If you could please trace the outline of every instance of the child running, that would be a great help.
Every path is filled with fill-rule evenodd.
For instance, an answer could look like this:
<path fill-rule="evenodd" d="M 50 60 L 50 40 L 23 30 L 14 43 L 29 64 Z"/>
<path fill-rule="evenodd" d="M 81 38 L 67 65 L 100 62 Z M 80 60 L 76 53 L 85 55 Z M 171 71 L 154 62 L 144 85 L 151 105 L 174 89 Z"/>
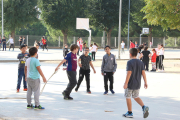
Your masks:
<path fill-rule="evenodd" d="M 123 116 L 129 118 L 133 118 L 132 108 L 131 97 L 132 96 L 137 103 L 142 107 L 143 113 L 143 117 L 146 118 L 147 118 L 149 114 L 148 109 L 149 111 L 149 107 L 145 106 L 143 102 L 139 97 L 139 93 L 141 84 L 141 76 L 143 76 L 144 82 L 144 86 L 146 90 L 148 86 L 147 83 L 146 76 L 143 63 L 140 60 L 136 59 L 137 53 L 138 52 L 137 49 L 133 48 L 131 49 L 130 50 L 130 55 L 131 61 L 130 59 L 127 63 L 127 73 L 126 80 L 124 84 L 125 94 L 128 110 L 129 111 L 125 114 L 123 114 Z"/>
<path fill-rule="evenodd" d="M 104 84 L 105 90 L 104 95 L 107 95 L 108 93 L 108 79 L 110 82 L 110 90 L 112 94 L 116 93 L 113 91 L 113 85 L 114 79 L 113 81 L 113 76 L 116 71 L 117 67 L 116 59 L 114 55 L 110 53 L 111 49 L 110 46 L 105 46 L 104 50 L 105 48 L 106 55 L 103 56 L 103 59 L 101 67 L 101 72 L 104 77 Z"/>
<path fill-rule="evenodd" d="M 28 85 L 27 97 L 27 101 L 28 105 L 27 104 L 27 109 L 33 108 L 33 105 L 31 103 L 31 96 L 33 91 L 34 93 L 34 97 L 35 105 L 34 109 L 36 110 L 41 109 L 45 109 L 45 108 L 41 106 L 39 102 L 40 90 L 40 75 L 42 76 L 44 84 L 45 83 L 47 82 L 45 77 L 40 67 L 40 63 L 38 59 L 34 58 L 37 56 L 37 48 L 35 47 L 33 47 L 29 49 L 29 53 L 31 57 L 28 59 L 27 60 L 25 66 L 25 74 Z"/>
<path fill-rule="evenodd" d="M 70 95 L 70 94 L 72 90 L 76 85 L 77 83 L 76 76 L 77 62 L 77 58 L 76 54 L 77 54 L 79 48 L 78 45 L 74 44 L 72 46 L 71 44 L 70 50 L 71 52 L 67 54 L 67 55 L 63 61 L 59 64 L 55 70 L 56 71 L 58 70 L 61 65 L 67 61 L 68 61 L 67 71 L 67 75 L 69 79 L 69 83 L 67 87 L 62 93 L 64 97 L 65 100 L 73 100 L 72 96 L 71 98 Z"/>
<path fill-rule="evenodd" d="M 17 93 L 19 93 L 21 82 L 23 77 L 24 92 L 25 91 L 27 91 L 27 84 L 25 80 L 25 75 L 24 71 L 25 65 L 26 60 L 29 58 L 29 53 L 26 53 L 26 46 L 25 45 L 21 45 L 21 49 L 20 47 L 21 53 L 18 54 L 17 59 L 19 59 L 18 71 L 18 75 L 17 88 Z"/>
<path fill-rule="evenodd" d="M 80 69 L 79 72 L 79 79 L 76 87 L 75 90 L 77 92 L 79 88 L 81 83 L 83 80 L 84 76 L 86 77 L 87 91 L 87 93 L 91 94 L 90 87 L 90 65 L 93 70 L 95 74 L 96 72 L 92 63 L 91 58 L 88 54 L 89 54 L 89 47 L 86 47 L 84 51 L 85 51 L 83 55 L 81 55 L 78 61 Z"/>
<path fill-rule="evenodd" d="M 156 53 L 155 49 L 152 49 L 152 52 L 153 54 L 151 58 L 152 68 L 151 72 L 155 72 L 156 70 Z"/>
<path fill-rule="evenodd" d="M 63 57 L 65 58 L 69 51 L 68 49 L 68 45 L 66 43 L 63 50 Z M 67 65 L 67 61 L 63 63 L 63 66 L 66 66 Z"/>

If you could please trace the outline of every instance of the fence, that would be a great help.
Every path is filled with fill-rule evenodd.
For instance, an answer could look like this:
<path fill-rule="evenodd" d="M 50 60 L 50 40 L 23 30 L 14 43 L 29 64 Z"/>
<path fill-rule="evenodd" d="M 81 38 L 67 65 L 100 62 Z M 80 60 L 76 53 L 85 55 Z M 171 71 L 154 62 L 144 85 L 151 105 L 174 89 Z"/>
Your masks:
<path fill-rule="evenodd" d="M 152 37 L 152 47 L 156 47 L 158 44 L 162 44 L 166 47 L 180 47 L 180 37 Z M 48 47 L 58 47 L 62 48 L 63 46 L 63 37 L 61 36 L 45 36 L 45 39 L 46 37 Z M 26 35 L 16 35 L 15 38 L 15 46 L 19 46 L 19 36 L 24 36 L 26 37 L 28 46 L 33 46 L 35 41 L 35 40 L 40 41 L 41 41 L 42 36 Z M 104 37 L 91 37 L 91 43 L 95 42 L 97 43 L 99 47 L 104 47 L 107 42 L 107 38 L 106 37 L 104 41 L 103 38 Z M 118 48 L 118 37 L 111 37 L 111 47 L 114 48 Z M 67 37 L 67 43 L 69 47 L 72 44 L 76 43 L 78 37 Z M 133 42 L 137 41 L 139 45 L 140 38 L 138 37 L 130 37 L 129 39 L 133 41 Z M 141 40 L 142 42 L 140 43 L 146 43 L 148 46 L 148 37 L 142 37 Z M 88 46 L 88 37 L 82 37 L 84 43 L 85 42 L 86 42 Z M 123 40 L 127 47 L 127 37 L 122 37 L 121 40 Z"/>

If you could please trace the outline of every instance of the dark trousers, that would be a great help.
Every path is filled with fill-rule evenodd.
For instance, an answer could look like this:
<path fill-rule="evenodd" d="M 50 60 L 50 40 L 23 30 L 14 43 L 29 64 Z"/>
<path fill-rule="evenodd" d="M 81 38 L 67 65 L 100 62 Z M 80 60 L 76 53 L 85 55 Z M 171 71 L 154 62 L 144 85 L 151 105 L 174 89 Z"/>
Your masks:
<path fill-rule="evenodd" d="M 156 69 L 160 68 L 159 67 L 159 56 L 157 56 L 156 59 Z"/>
<path fill-rule="evenodd" d="M 125 53 L 124 48 L 122 48 L 122 53 Z"/>
<path fill-rule="evenodd" d="M 149 61 L 143 61 L 144 65 L 144 69 L 148 71 L 149 69 Z"/>
<path fill-rule="evenodd" d="M 160 70 L 164 70 L 163 62 L 164 56 L 165 55 L 159 55 L 159 68 Z"/>
<path fill-rule="evenodd" d="M 63 66 L 67 66 L 67 61 L 63 63 Z M 64 57 L 65 59 L 65 56 Z"/>
<path fill-rule="evenodd" d="M 9 52 L 12 47 L 14 52 L 14 44 L 10 44 L 9 48 Z"/>
<path fill-rule="evenodd" d="M 104 72 L 104 85 L 105 91 L 108 91 L 108 79 L 110 82 L 110 90 L 113 90 L 113 81 L 114 83 L 113 76 L 113 72 Z"/>
<path fill-rule="evenodd" d="M 19 41 L 19 45 L 21 48 L 22 42 L 22 41 Z"/>
<path fill-rule="evenodd" d="M 92 60 L 95 60 L 95 56 L 96 52 L 92 52 Z"/>
<path fill-rule="evenodd" d="M 86 80 L 87 90 L 87 91 L 90 90 L 90 68 L 89 70 L 85 70 L 81 68 L 80 67 L 79 74 L 79 79 L 77 84 L 77 88 L 76 86 L 77 90 L 79 88 L 82 81 L 83 81 L 85 75 Z"/>
<path fill-rule="evenodd" d="M 47 46 L 47 44 L 43 45 L 43 52 L 44 50 L 44 46 L 48 51 Z"/>
<path fill-rule="evenodd" d="M 77 54 L 79 57 L 79 48 Z"/>
<path fill-rule="evenodd" d="M 65 96 L 69 96 L 72 90 L 76 85 L 77 84 L 76 75 L 76 71 L 67 71 L 67 75 L 69 80 L 69 82 L 66 89 L 64 90 Z"/>
<path fill-rule="evenodd" d="M 3 52 L 5 50 L 6 52 L 6 44 L 3 44 Z"/>
<path fill-rule="evenodd" d="M 18 68 L 18 78 L 17 85 L 17 89 L 20 89 L 21 82 L 23 78 L 23 80 L 24 89 L 27 88 L 27 84 L 25 80 L 25 77 L 24 68 L 20 68 L 19 70 Z"/>

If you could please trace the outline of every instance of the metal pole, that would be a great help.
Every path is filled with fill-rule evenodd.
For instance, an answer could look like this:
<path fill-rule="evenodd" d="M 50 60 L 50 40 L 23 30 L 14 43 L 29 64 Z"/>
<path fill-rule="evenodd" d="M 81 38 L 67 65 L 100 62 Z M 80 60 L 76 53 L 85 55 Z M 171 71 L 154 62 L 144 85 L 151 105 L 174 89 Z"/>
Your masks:
<path fill-rule="evenodd" d="M 118 38 L 118 59 L 120 59 L 120 51 L 121 45 L 120 47 L 121 39 L 121 19 L 122 5 L 122 0 L 120 0 L 119 11 L 119 25 Z"/>
<path fill-rule="evenodd" d="M 128 38 L 127 43 L 128 41 L 127 45 L 127 49 L 129 49 L 129 29 L 130 17 L 130 0 L 129 0 L 129 4 L 128 17 Z"/>
<path fill-rule="evenodd" d="M 3 29 L 4 31 L 3 26 L 4 28 L 3 19 L 3 0 L 2 1 L 2 39 L 4 35 L 4 32 Z"/>
<path fill-rule="evenodd" d="M 58 45 L 60 48 L 60 35 L 59 38 L 59 45 Z"/>
<path fill-rule="evenodd" d="M 115 38 L 115 49 L 116 47 L 116 36 Z"/>
<path fill-rule="evenodd" d="M 73 37 L 74 43 L 75 45 L 75 36 Z"/>
<path fill-rule="evenodd" d="M 143 34 L 140 34 L 140 46 L 141 44 L 141 35 Z"/>
<path fill-rule="evenodd" d="M 153 36 L 152 39 L 152 46 L 150 47 L 153 47 Z"/>
<path fill-rule="evenodd" d="M 105 31 L 103 31 L 103 49 L 105 46 Z"/>
<path fill-rule="evenodd" d="M 28 45 L 28 34 L 27 36 L 27 47 Z"/>

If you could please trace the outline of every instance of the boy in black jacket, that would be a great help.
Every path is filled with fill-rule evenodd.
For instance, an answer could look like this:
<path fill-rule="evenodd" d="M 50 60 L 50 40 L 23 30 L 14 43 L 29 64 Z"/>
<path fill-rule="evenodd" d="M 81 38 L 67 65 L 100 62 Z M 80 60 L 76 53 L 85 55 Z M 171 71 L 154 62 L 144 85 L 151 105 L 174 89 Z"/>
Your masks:
<path fill-rule="evenodd" d="M 66 43 L 63 50 L 63 57 L 65 58 L 68 53 L 69 53 L 68 49 L 68 45 Z M 67 62 L 65 62 L 64 61 L 63 66 L 66 66 Z"/>

